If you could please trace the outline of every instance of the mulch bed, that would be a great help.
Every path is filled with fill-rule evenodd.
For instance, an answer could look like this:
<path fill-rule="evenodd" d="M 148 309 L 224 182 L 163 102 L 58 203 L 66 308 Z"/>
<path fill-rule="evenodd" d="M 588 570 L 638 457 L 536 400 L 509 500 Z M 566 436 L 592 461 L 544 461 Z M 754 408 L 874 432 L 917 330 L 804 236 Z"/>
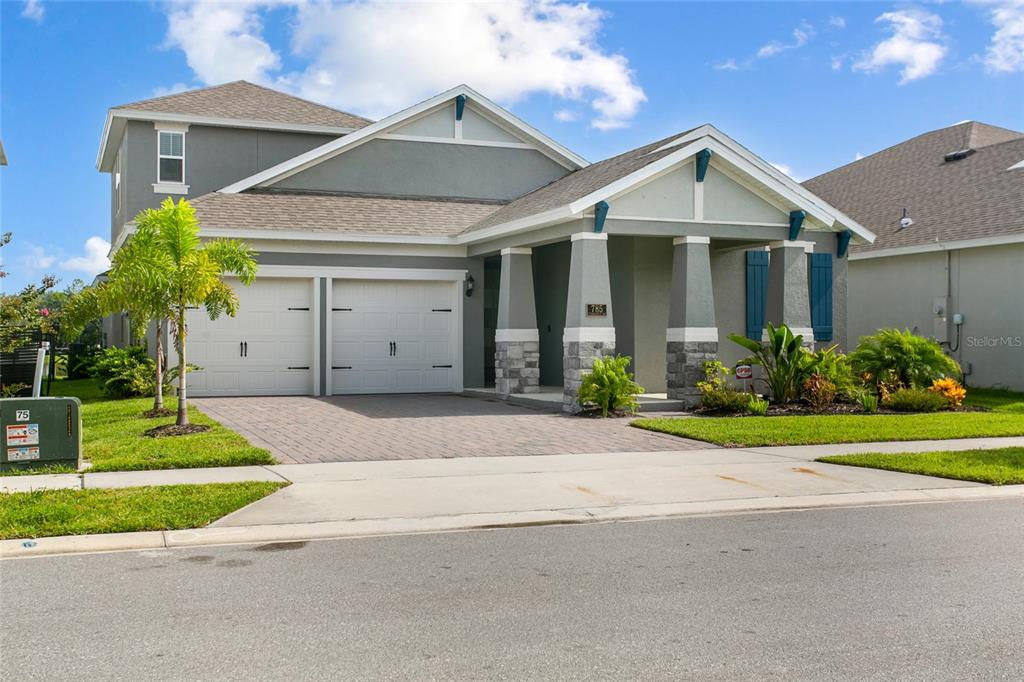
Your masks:
<path fill-rule="evenodd" d="M 207 425 L 192 424 L 181 426 L 174 424 L 169 424 L 156 427 L 145 431 L 144 434 L 149 437 L 156 438 L 186 435 L 208 431 L 211 427 Z"/>
<path fill-rule="evenodd" d="M 159 409 L 151 409 L 142 413 L 143 418 L 149 419 L 166 417 L 175 415 L 176 411 L 165 408 L 161 408 Z"/>
<path fill-rule="evenodd" d="M 834 403 L 821 410 L 816 410 L 806 403 L 797 402 L 784 405 L 771 405 L 765 416 L 831 415 L 854 414 L 867 414 L 859 404 L 847 403 Z M 938 412 L 926 413 L 922 412 L 916 413 L 898 411 L 879 406 L 875 414 L 936 414 L 940 412 L 989 412 L 989 408 L 977 406 L 967 406 L 951 407 Z M 693 413 L 702 416 L 727 417 L 750 417 L 755 416 L 745 412 L 735 413 L 718 410 L 705 410 L 698 408 Z"/>

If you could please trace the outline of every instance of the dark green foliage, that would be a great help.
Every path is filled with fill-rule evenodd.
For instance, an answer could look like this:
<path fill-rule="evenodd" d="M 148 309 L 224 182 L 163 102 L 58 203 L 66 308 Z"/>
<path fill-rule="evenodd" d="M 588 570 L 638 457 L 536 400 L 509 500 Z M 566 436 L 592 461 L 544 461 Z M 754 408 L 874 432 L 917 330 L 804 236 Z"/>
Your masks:
<path fill-rule="evenodd" d="M 895 411 L 904 412 L 936 412 L 947 408 L 947 400 L 941 395 L 925 389 L 909 388 L 903 388 L 888 394 L 884 402 L 885 407 Z"/>
<path fill-rule="evenodd" d="M 961 371 L 957 362 L 945 354 L 937 342 L 914 334 L 908 330 L 893 329 L 880 329 L 876 334 L 862 337 L 856 349 L 849 357 L 854 372 L 876 387 L 882 382 L 894 380 L 898 385 L 905 387 L 925 388 L 931 385 L 933 380 L 945 377 L 960 377 Z"/>
<path fill-rule="evenodd" d="M 748 401 L 747 394 L 739 391 L 728 384 L 727 379 L 730 372 L 719 360 L 704 362 L 705 380 L 696 383 L 701 393 L 701 406 L 704 410 L 737 413 L 747 411 Z"/>
<path fill-rule="evenodd" d="M 751 351 L 752 355 L 740 361 L 740 364 L 752 364 L 762 366 L 765 376 L 762 380 L 767 384 L 774 403 L 783 404 L 795 398 L 802 380 L 813 360 L 814 355 L 802 347 L 803 339 L 802 335 L 794 335 L 787 325 L 783 324 L 776 328 L 769 322 L 767 328 L 768 343 L 763 344 L 740 335 L 731 334 L 729 338 L 736 343 Z"/>
<path fill-rule="evenodd" d="M 106 348 L 98 354 L 93 366 L 93 375 L 99 382 L 102 390 L 108 395 L 115 398 L 123 398 L 152 395 L 154 390 L 153 382 L 156 370 L 155 361 L 147 355 L 144 346 L 129 346 L 124 348 Z"/>

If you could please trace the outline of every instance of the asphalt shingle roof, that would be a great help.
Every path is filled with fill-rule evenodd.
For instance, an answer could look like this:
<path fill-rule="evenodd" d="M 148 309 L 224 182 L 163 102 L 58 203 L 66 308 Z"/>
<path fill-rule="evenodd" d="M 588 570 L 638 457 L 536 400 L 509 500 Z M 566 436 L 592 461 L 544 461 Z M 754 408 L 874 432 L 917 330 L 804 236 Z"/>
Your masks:
<path fill-rule="evenodd" d="M 236 81 L 220 85 L 173 94 L 117 106 L 113 109 L 143 110 L 165 113 L 282 123 L 328 126 L 357 129 L 373 122 L 364 118 L 245 81 Z"/>
<path fill-rule="evenodd" d="M 320 233 L 425 236 L 452 236 L 502 207 L 500 204 L 411 198 L 301 193 L 222 193 L 214 192 L 197 198 L 191 201 L 201 225 L 208 228 L 266 230 L 291 230 Z"/>
<path fill-rule="evenodd" d="M 665 156 L 677 151 L 677 146 L 655 153 L 651 152 L 690 131 L 685 131 L 582 168 L 516 199 L 464 231 L 470 232 L 541 213 L 566 205 L 642 168 Z"/>
<path fill-rule="evenodd" d="M 851 247 L 858 253 L 939 242 L 1000 236 L 1024 233 L 1024 169 L 1007 170 L 1024 159 L 1024 133 L 973 122 L 965 123 L 926 133 L 805 182 L 804 186 L 877 234 L 874 244 Z M 972 148 L 975 152 L 962 159 L 948 162 L 943 159 L 946 154 Z M 900 223 L 904 207 L 914 223 L 901 231 Z"/>

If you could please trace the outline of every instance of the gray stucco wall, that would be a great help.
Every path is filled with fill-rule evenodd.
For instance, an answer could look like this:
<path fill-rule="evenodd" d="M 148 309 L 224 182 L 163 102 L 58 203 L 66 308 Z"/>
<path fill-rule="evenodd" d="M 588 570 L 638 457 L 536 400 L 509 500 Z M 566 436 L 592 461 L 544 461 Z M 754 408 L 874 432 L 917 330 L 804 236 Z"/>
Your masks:
<path fill-rule="evenodd" d="M 1018 244 L 953 251 L 948 255 L 942 252 L 850 261 L 850 341 L 884 327 L 907 327 L 929 337 L 934 333 L 933 299 L 945 296 L 948 288 L 950 299 L 949 314 L 962 313 L 964 317 L 959 349 L 952 354 L 970 374 L 966 378 L 968 385 L 1005 387 L 1024 391 L 1024 301 L 1020 284 L 1024 279 L 1024 245 Z M 948 329 L 950 344 L 956 344 L 956 328 L 950 322 Z"/>
<path fill-rule="evenodd" d="M 320 267 L 371 267 L 394 268 L 447 269 L 467 270 L 479 286 L 484 282 L 484 259 L 480 257 L 463 258 L 449 257 L 428 257 L 339 254 L 316 254 L 261 252 L 256 259 L 262 265 L 278 265 Z M 463 379 L 465 388 L 480 387 L 484 386 L 484 297 L 479 289 L 472 296 L 463 298 Z M 493 362 L 493 358 L 489 358 L 487 362 Z"/>
<path fill-rule="evenodd" d="M 390 195 L 431 196 L 510 200 L 566 175 L 567 169 L 535 150 L 389 140 L 373 140 L 276 183 L 273 187 L 325 191 L 340 191 Z"/>
<path fill-rule="evenodd" d="M 111 236 L 114 241 L 123 224 L 132 220 L 141 210 L 158 206 L 167 196 L 174 198 L 193 198 L 216 190 L 332 140 L 335 136 L 195 125 L 190 127 L 184 138 L 184 182 L 190 189 L 187 195 L 168 195 L 154 192 L 153 185 L 157 180 L 157 132 L 152 122 L 128 121 L 122 141 L 122 181 L 124 188 L 123 212 L 113 211 Z"/>

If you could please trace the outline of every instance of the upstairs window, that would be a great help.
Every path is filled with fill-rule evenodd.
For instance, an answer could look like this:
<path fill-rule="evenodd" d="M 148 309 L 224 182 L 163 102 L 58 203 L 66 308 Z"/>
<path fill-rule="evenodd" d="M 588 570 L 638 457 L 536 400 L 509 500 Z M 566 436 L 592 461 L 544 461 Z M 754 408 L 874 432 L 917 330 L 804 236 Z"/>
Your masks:
<path fill-rule="evenodd" d="M 159 131 L 158 156 L 158 183 L 184 183 L 184 133 L 180 132 Z"/>

